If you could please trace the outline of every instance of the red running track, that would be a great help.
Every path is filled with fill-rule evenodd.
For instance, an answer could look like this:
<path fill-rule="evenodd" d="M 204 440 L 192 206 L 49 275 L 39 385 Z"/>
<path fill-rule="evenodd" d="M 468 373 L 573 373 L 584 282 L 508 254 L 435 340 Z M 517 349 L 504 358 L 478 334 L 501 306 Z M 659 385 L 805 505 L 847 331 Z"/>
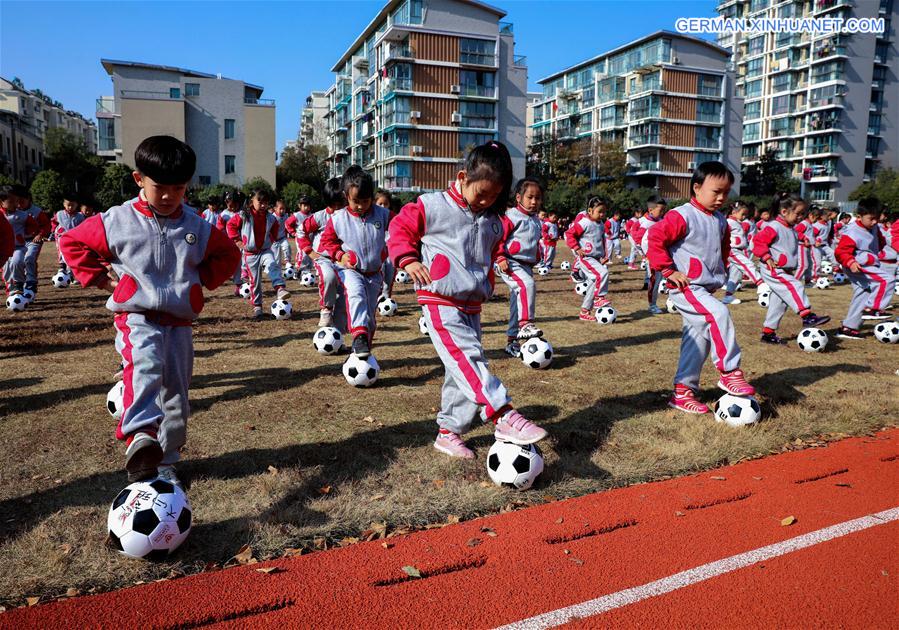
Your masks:
<path fill-rule="evenodd" d="M 899 622 L 899 479 L 899 430 L 889 430 L 868 438 L 848 439 L 827 447 L 787 453 L 687 477 L 610 491 L 391 539 L 389 550 L 377 541 L 321 553 L 199 575 L 12 611 L 0 616 L 0 627 L 195 627 L 199 626 L 357 628 L 488 628 L 521 622 L 520 627 L 574 626 L 757 627 L 895 627 Z M 418 568 L 423 578 L 409 578 L 401 569 L 407 564 Z M 277 566 L 281 572 L 259 573 L 258 567 Z M 790 526 L 780 524 L 786 516 L 796 517 Z M 764 560 L 751 560 L 768 549 Z"/>

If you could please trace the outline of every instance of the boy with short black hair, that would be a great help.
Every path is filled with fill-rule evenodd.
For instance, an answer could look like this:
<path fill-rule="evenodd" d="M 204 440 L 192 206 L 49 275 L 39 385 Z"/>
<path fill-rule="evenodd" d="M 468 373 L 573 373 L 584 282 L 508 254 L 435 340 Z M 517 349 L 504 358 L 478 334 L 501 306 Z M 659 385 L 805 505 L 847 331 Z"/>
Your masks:
<path fill-rule="evenodd" d="M 39 207 L 33 204 L 32 196 L 30 190 L 26 186 L 16 185 L 14 191 L 17 197 L 19 209 L 24 211 L 35 220 L 37 228 L 36 232 L 26 234 L 26 250 L 24 259 L 25 271 L 25 281 L 24 288 L 36 294 L 38 287 L 38 258 L 44 241 L 49 237 L 51 230 L 51 224 L 49 216 Z"/>
<path fill-rule="evenodd" d="M 15 188 L 9 185 L 0 187 L 0 210 L 5 216 L 13 231 L 13 251 L 3 266 L 2 275 L 7 295 L 23 293 L 25 282 L 25 270 L 26 236 L 38 232 L 37 222 L 24 210 L 20 209 L 17 195 L 15 193 Z"/>
<path fill-rule="evenodd" d="M 272 251 L 276 261 L 283 269 L 285 265 L 291 264 L 293 258 L 291 249 L 289 236 L 285 226 L 290 217 L 287 212 L 287 208 L 283 198 L 278 197 L 275 201 L 273 208 L 273 213 L 278 223 L 278 233 L 272 246 Z"/>
<path fill-rule="evenodd" d="M 117 438 L 126 441 L 125 466 L 130 482 L 159 476 L 180 485 L 173 466 L 186 439 L 186 425 L 189 414 L 188 389 L 193 367 L 192 323 L 204 306 L 203 286 L 213 290 L 228 279 L 239 262 L 239 251 L 222 232 L 182 206 L 183 195 L 195 171 L 196 157 L 190 146 L 170 136 L 151 136 L 136 147 L 134 179 L 141 190 L 138 197 L 90 218 L 60 236 L 59 246 L 74 275 L 84 287 L 94 286 L 112 293 L 105 306 L 115 314 L 116 348 L 123 360 L 124 409 L 116 431 Z"/>

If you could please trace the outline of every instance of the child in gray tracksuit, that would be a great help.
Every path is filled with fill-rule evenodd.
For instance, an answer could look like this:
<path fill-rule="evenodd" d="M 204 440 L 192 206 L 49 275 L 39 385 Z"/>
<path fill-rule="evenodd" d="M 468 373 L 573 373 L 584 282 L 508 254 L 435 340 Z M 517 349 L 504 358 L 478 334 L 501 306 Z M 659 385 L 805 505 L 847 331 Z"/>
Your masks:
<path fill-rule="evenodd" d="M 501 272 L 501 277 L 510 289 L 510 313 L 507 334 L 507 345 L 505 351 L 513 357 L 518 357 L 520 353 L 520 342 L 542 335 L 542 331 L 534 325 L 535 317 L 536 289 L 532 270 L 538 259 L 543 227 L 537 213 L 542 204 L 543 194 L 541 184 L 531 177 L 519 181 L 516 191 L 517 206 L 507 209 L 502 221 L 504 229 L 504 256 L 508 264 L 506 272 Z"/>
<path fill-rule="evenodd" d="M 355 165 L 348 168 L 343 177 L 343 188 L 347 203 L 346 209 L 330 216 L 321 238 L 321 249 L 338 265 L 337 273 L 345 295 L 347 315 L 346 332 L 352 336 L 352 350 L 359 358 L 367 358 L 371 353 L 371 343 L 375 334 L 377 299 L 382 287 L 382 265 L 387 256 L 386 239 L 389 216 L 389 209 L 373 204 L 374 189 L 373 180 L 361 167 Z"/>
<path fill-rule="evenodd" d="M 607 203 L 603 200 L 595 197 L 589 200 L 587 211 L 576 218 L 565 234 L 566 243 L 577 257 L 578 268 L 586 276 L 588 287 L 583 299 L 578 319 L 585 321 L 597 321 L 595 316 L 590 309 L 598 309 L 612 304 L 607 298 L 609 277 L 606 265 L 608 261 L 604 223 L 602 219 L 605 213 Z"/>
<path fill-rule="evenodd" d="M 246 205 L 228 221 L 227 234 L 243 252 L 243 266 L 251 288 L 250 302 L 253 306 L 253 319 L 259 321 L 263 318 L 262 299 L 263 295 L 261 275 L 264 269 L 268 269 L 268 273 L 279 300 L 287 299 L 291 294 L 285 289 L 285 284 L 280 271 L 280 265 L 272 252 L 272 243 L 276 240 L 280 227 L 276 218 L 268 212 L 268 192 L 262 188 L 258 188 L 253 191 Z"/>
<path fill-rule="evenodd" d="M 496 439 L 521 444 L 531 444 L 545 437 L 547 432 L 526 419 L 513 408 L 505 387 L 490 371 L 481 340 L 480 314 L 482 304 L 493 294 L 493 264 L 505 273 L 509 267 L 502 253 L 503 228 L 500 213 L 504 212 L 512 182 L 512 166 L 508 151 L 503 144 L 493 141 L 471 150 L 455 181 L 446 192 L 423 194 L 417 201 L 406 205 L 391 223 L 389 250 L 396 267 L 407 271 L 415 283 L 418 301 L 422 305 L 429 335 L 446 370 L 437 422 L 440 428 L 434 444 L 436 449 L 451 456 L 471 459 L 476 457 L 461 438 L 477 417 L 494 422 Z"/>
<path fill-rule="evenodd" d="M 736 341 L 734 325 L 727 307 L 712 295 L 726 282 L 725 263 L 729 254 L 730 235 L 726 220 L 719 210 L 726 201 L 735 177 L 724 164 L 716 161 L 702 162 L 694 171 L 691 181 L 691 201 L 667 212 L 664 219 L 649 228 L 647 258 L 652 269 L 661 272 L 668 282 L 669 296 L 683 317 L 682 339 L 679 363 L 674 380 L 674 393 L 668 404 L 673 408 L 689 413 L 700 414 L 709 412 L 709 408 L 696 398 L 702 366 L 710 352 L 720 376 L 717 386 L 734 396 L 752 396 L 756 391 L 745 379 L 740 368 L 741 351 Z"/>
<path fill-rule="evenodd" d="M 116 347 L 123 361 L 124 409 L 116 431 L 116 438 L 127 441 L 126 466 L 130 482 L 159 476 L 179 484 L 172 465 L 179 459 L 179 449 L 184 445 L 189 411 L 188 390 L 193 367 L 192 324 L 204 306 L 203 286 L 213 290 L 227 280 L 239 262 L 240 252 L 228 238 L 197 214 L 182 210 L 182 196 L 194 173 L 196 158 L 190 147 L 171 136 L 156 136 L 145 139 L 136 149 L 134 178 L 141 189 L 139 197 L 91 218 L 60 236 L 59 246 L 74 275 L 84 287 L 93 286 L 113 292 L 106 305 L 115 315 Z"/>
<path fill-rule="evenodd" d="M 59 238 L 67 231 L 73 229 L 82 223 L 86 217 L 79 212 L 77 201 L 71 198 L 64 198 L 63 203 L 63 209 L 57 212 L 51 221 L 51 229 L 56 241 L 57 249 L 57 258 L 60 271 L 68 271 L 68 266 L 59 247 Z"/>
<path fill-rule="evenodd" d="M 3 186 L 0 190 L 0 210 L 5 216 L 13 231 L 14 250 L 12 254 L 2 267 L 2 275 L 7 295 L 23 293 L 26 278 L 25 271 L 26 235 L 36 233 L 38 229 L 37 223 L 31 215 L 18 207 L 18 199 L 13 186 Z"/>
<path fill-rule="evenodd" d="M 18 200 L 20 210 L 23 210 L 34 219 L 38 231 L 26 234 L 26 252 L 24 258 L 25 280 L 24 288 L 36 294 L 38 289 L 38 259 L 45 240 L 49 237 L 51 230 L 51 222 L 49 216 L 39 207 L 33 204 L 32 196 L 28 188 L 24 186 L 16 186 L 14 191 Z"/>
<path fill-rule="evenodd" d="M 336 326 L 340 328 L 345 328 L 345 300 L 338 300 L 340 284 L 336 269 L 328 254 L 321 249 L 321 238 L 329 218 L 338 212 L 342 212 L 346 201 L 343 191 L 341 178 L 332 178 L 325 183 L 323 191 L 325 207 L 306 218 L 296 231 L 298 254 L 302 252 L 312 260 L 316 271 L 318 282 L 320 315 L 318 327 Z"/>
<path fill-rule="evenodd" d="M 279 226 L 277 233 L 272 246 L 272 252 L 277 263 L 280 269 L 283 270 L 285 265 L 291 264 L 293 257 L 288 233 L 285 226 L 286 222 L 289 218 L 283 199 L 277 199 L 274 205 L 273 214 Z"/>

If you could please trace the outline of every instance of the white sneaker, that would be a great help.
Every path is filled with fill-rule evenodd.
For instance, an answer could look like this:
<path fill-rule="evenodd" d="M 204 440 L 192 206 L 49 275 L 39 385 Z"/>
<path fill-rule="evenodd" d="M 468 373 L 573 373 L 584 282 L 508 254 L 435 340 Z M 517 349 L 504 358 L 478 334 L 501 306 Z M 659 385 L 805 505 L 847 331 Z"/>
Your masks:
<path fill-rule="evenodd" d="M 533 323 L 529 322 L 520 328 L 517 334 L 517 339 L 520 341 L 527 340 L 536 337 L 541 337 L 543 333 L 540 329 L 536 327 Z"/>
<path fill-rule="evenodd" d="M 158 478 L 177 486 L 181 489 L 184 489 L 181 481 L 177 475 L 174 465 L 168 464 L 158 465 Z"/>
<path fill-rule="evenodd" d="M 741 299 L 736 298 L 732 295 L 727 295 L 722 299 L 722 303 L 726 305 L 732 304 L 737 305 L 742 303 Z"/>
<path fill-rule="evenodd" d="M 291 296 L 290 292 L 288 291 L 283 287 L 279 287 L 278 291 L 277 292 L 277 299 L 281 300 L 285 300 Z"/>
<path fill-rule="evenodd" d="M 333 327 L 333 320 L 332 311 L 324 309 L 320 311 L 320 318 L 318 324 L 318 328 L 327 327 Z"/>

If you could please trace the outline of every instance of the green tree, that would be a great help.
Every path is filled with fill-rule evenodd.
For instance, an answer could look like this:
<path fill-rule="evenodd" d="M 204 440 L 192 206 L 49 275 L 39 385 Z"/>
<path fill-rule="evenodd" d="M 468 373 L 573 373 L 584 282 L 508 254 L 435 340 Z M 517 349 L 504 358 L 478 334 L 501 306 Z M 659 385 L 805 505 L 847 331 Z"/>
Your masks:
<path fill-rule="evenodd" d="M 800 188 L 800 182 L 789 175 L 790 164 L 777 160 L 777 151 L 766 151 L 755 164 L 743 166 L 740 187 L 741 193 L 745 195 L 770 197 L 779 192 L 798 192 Z"/>
<path fill-rule="evenodd" d="M 126 201 L 137 196 L 139 189 L 132 176 L 133 169 L 129 166 L 124 164 L 108 163 L 105 167 L 102 175 L 96 187 L 95 194 L 99 209 L 103 210 L 120 205 Z"/>
<path fill-rule="evenodd" d="M 863 198 L 871 196 L 877 197 L 885 206 L 895 212 L 899 209 L 899 171 L 892 169 L 881 169 L 877 174 L 873 181 L 864 183 L 852 192 L 848 198 L 851 201 L 857 201 Z"/>
<path fill-rule="evenodd" d="M 51 170 L 43 170 L 37 174 L 31 185 L 30 190 L 35 204 L 49 212 L 53 213 L 62 208 L 63 198 L 66 193 L 65 183 L 62 177 L 58 172 Z"/>
<path fill-rule="evenodd" d="M 291 181 L 280 191 L 288 211 L 293 212 L 297 210 L 299 199 L 304 196 L 309 196 L 313 210 L 317 210 L 321 208 L 323 203 L 321 197 L 315 189 L 308 185 L 295 181 Z"/>
<path fill-rule="evenodd" d="M 258 187 L 264 189 L 268 194 L 270 201 L 273 203 L 276 197 L 275 192 L 270 183 L 262 177 L 254 177 L 245 182 L 241 189 L 247 196 L 249 198 L 253 190 Z"/>
<path fill-rule="evenodd" d="M 44 144 L 44 167 L 49 170 L 54 170 L 62 176 L 65 186 L 83 197 L 92 195 L 103 172 L 105 165 L 103 159 L 89 153 L 83 139 L 63 128 L 51 128 L 45 133 Z"/>
<path fill-rule="evenodd" d="M 217 183 L 194 190 L 194 195 L 203 209 L 211 200 L 215 200 L 219 205 L 223 205 L 223 199 L 226 192 L 233 191 L 235 187 L 222 183 Z"/>
<path fill-rule="evenodd" d="M 285 148 L 281 153 L 280 159 L 276 171 L 276 184 L 279 190 L 283 190 L 290 182 L 296 182 L 307 185 L 317 191 L 322 189 L 327 178 L 327 172 L 324 161 L 327 155 L 327 150 L 324 146 L 314 145 L 307 146 L 294 146 Z"/>
<path fill-rule="evenodd" d="M 0 186 L 5 185 L 15 185 L 20 183 L 13 178 L 3 174 L 0 174 Z"/>

